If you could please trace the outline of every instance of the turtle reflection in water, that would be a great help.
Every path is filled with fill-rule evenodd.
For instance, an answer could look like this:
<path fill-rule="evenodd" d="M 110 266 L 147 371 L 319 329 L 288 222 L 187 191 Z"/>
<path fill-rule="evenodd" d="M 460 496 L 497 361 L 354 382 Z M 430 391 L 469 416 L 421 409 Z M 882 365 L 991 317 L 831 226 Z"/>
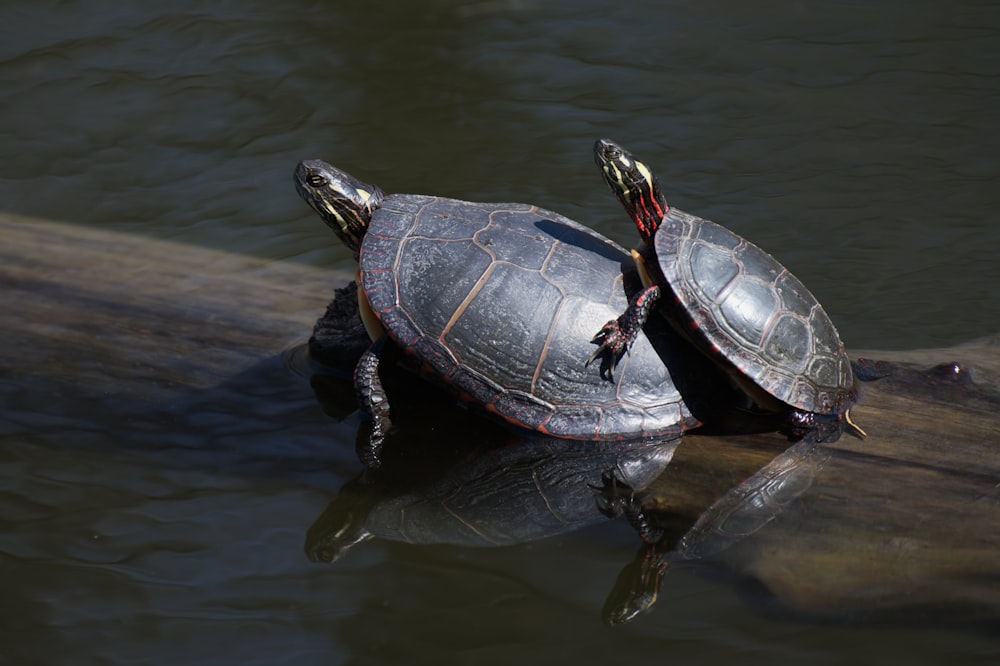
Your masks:
<path fill-rule="evenodd" d="M 491 446 L 466 445 L 458 455 L 426 457 L 417 452 L 406 455 L 405 464 L 394 466 L 387 461 L 374 480 L 368 471 L 345 485 L 307 533 L 306 550 L 311 560 L 335 562 L 350 548 L 373 537 L 414 544 L 447 544 L 463 546 L 504 546 L 546 538 L 607 520 L 596 506 L 593 487 L 611 474 L 643 489 L 665 469 L 679 441 L 619 443 L 597 442 L 587 447 L 555 438 L 533 438 Z"/>
<path fill-rule="evenodd" d="M 660 522 L 676 524 L 676 516 L 655 508 L 661 502 L 669 505 L 667 498 L 653 496 L 646 499 L 650 506 L 644 506 L 637 492 L 625 484 L 606 484 L 600 499 L 603 513 L 609 517 L 624 513 L 645 542 L 632 564 L 623 570 L 602 612 L 603 619 L 610 624 L 622 624 L 651 609 L 657 599 L 663 576 L 672 562 L 684 560 L 701 560 L 714 558 L 740 540 L 750 536 L 769 523 L 796 498 L 808 490 L 817 474 L 830 457 L 830 450 L 812 441 L 802 441 L 789 448 L 744 482 L 736 486 L 701 514 L 695 523 L 680 536 Z"/>

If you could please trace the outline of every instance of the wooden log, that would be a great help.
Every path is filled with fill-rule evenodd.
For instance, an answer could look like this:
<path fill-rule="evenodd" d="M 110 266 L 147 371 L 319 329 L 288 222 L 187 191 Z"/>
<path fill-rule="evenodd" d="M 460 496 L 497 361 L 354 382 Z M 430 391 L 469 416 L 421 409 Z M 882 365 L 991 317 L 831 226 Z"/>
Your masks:
<path fill-rule="evenodd" d="M 752 485 L 787 460 L 788 441 L 776 435 L 729 437 L 686 436 L 663 474 L 642 495 L 648 511 L 673 528 L 674 538 L 690 535 L 665 559 L 710 561 L 755 580 L 777 600 L 798 609 L 820 612 L 946 607 L 993 619 L 1000 615 L 1000 339 L 992 338 L 944 350 L 864 353 L 894 363 L 894 374 L 864 386 L 853 417 L 870 435 L 865 441 L 846 436 L 825 448 L 825 455 L 794 461 L 806 482 L 771 510 Z M 280 411 L 291 368 L 309 374 L 308 365 L 286 354 L 304 343 L 334 290 L 348 282 L 348 276 L 288 262 L 275 262 L 170 242 L 3 214 L 0 218 L 0 324 L 5 338 L 0 348 L 0 397 L 5 405 L 0 434 L 23 437 L 106 431 L 111 423 L 125 436 L 152 443 L 172 437 L 163 419 L 210 408 L 220 386 L 239 386 L 238 396 L 255 396 L 250 411 L 275 410 L 274 419 L 292 433 L 304 426 Z M 215 422 L 206 417 L 186 424 L 207 442 L 252 417 L 242 413 Z M 728 520 L 746 506 L 758 506 L 746 534 L 722 535 Z M 275 366 L 265 377 L 244 373 L 265 361 Z M 472 420 L 442 446 L 460 446 Z"/>
<path fill-rule="evenodd" d="M 0 286 L 3 290 L 2 325 L 6 340 L 2 352 L 5 367 L 22 375 L 24 382 L 40 376 L 57 383 L 68 381 L 85 392 L 110 391 L 154 400 L 165 386 L 204 387 L 233 376 L 235 370 L 305 340 L 334 289 L 347 281 L 344 276 L 289 262 L 276 262 L 171 242 L 4 214 L 0 218 Z"/>

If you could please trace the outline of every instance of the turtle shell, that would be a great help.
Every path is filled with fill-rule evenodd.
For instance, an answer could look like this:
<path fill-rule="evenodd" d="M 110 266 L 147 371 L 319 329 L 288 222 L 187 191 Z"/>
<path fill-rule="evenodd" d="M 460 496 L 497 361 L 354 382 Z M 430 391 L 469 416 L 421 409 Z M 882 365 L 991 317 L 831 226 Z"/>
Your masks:
<path fill-rule="evenodd" d="M 775 398 L 802 411 L 823 414 L 840 414 L 851 406 L 854 380 L 847 354 L 834 326 L 820 304 L 801 282 L 766 252 L 720 225 L 672 208 L 654 236 L 654 248 L 661 272 L 687 319 L 693 341 L 728 360 L 740 373 Z"/>
<path fill-rule="evenodd" d="M 374 214 L 359 253 L 361 285 L 376 315 L 398 346 L 412 355 L 425 375 L 510 424 L 561 438 L 609 440 L 649 436 L 676 436 L 697 423 L 686 407 L 663 361 L 646 336 L 641 334 L 627 357 L 617 367 L 617 381 L 609 381 L 584 366 L 594 349 L 589 342 L 592 333 L 627 307 L 623 271 L 632 262 L 625 251 L 604 237 L 561 215 L 525 204 L 483 204 L 419 195 L 390 195 Z"/>

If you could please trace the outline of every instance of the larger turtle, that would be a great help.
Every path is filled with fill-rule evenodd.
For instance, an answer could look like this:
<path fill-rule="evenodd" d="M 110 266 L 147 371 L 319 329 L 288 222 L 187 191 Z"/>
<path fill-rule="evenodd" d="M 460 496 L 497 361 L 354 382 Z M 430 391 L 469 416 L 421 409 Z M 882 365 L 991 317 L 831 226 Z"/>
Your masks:
<path fill-rule="evenodd" d="M 587 334 L 627 304 L 623 273 L 632 263 L 623 248 L 562 215 L 525 204 L 485 204 L 421 195 L 391 195 L 319 160 L 301 162 L 294 172 L 298 192 L 356 255 L 359 309 L 373 343 L 359 360 L 354 378 L 362 411 L 372 419 L 371 437 L 359 443 L 359 456 L 370 468 L 379 466 L 379 451 L 389 424 L 389 405 L 377 371 L 387 341 L 406 352 L 415 366 L 434 381 L 509 424 L 550 436 L 586 440 L 614 440 L 644 437 L 674 437 L 699 424 L 686 407 L 660 355 L 644 335 L 635 335 L 630 358 L 620 367 L 618 383 L 584 368 L 592 349 Z"/>
<path fill-rule="evenodd" d="M 681 333 L 722 366 L 762 410 L 784 415 L 795 438 L 812 432 L 817 440 L 835 440 L 848 424 L 859 437 L 865 434 L 850 421 L 849 410 L 856 400 L 854 378 L 845 348 L 830 318 L 805 286 L 769 254 L 722 226 L 670 207 L 651 169 L 618 144 L 602 138 L 595 143 L 594 157 L 611 189 L 638 228 L 643 243 L 633 252 L 646 288 L 637 294 L 623 316 L 608 322 L 594 339 L 605 349 L 620 359 L 664 290 L 668 317 Z"/>

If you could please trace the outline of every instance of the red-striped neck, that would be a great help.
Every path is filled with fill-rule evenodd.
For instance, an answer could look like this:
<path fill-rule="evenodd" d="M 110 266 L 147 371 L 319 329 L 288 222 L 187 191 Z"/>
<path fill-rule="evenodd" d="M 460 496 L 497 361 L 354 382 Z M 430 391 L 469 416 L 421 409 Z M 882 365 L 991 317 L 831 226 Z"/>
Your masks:
<path fill-rule="evenodd" d="M 628 213 L 635 223 L 643 240 L 652 246 L 653 239 L 662 221 L 669 212 L 669 206 L 654 176 L 645 183 L 634 185 L 626 192 L 622 192 L 618 197 Z"/>

